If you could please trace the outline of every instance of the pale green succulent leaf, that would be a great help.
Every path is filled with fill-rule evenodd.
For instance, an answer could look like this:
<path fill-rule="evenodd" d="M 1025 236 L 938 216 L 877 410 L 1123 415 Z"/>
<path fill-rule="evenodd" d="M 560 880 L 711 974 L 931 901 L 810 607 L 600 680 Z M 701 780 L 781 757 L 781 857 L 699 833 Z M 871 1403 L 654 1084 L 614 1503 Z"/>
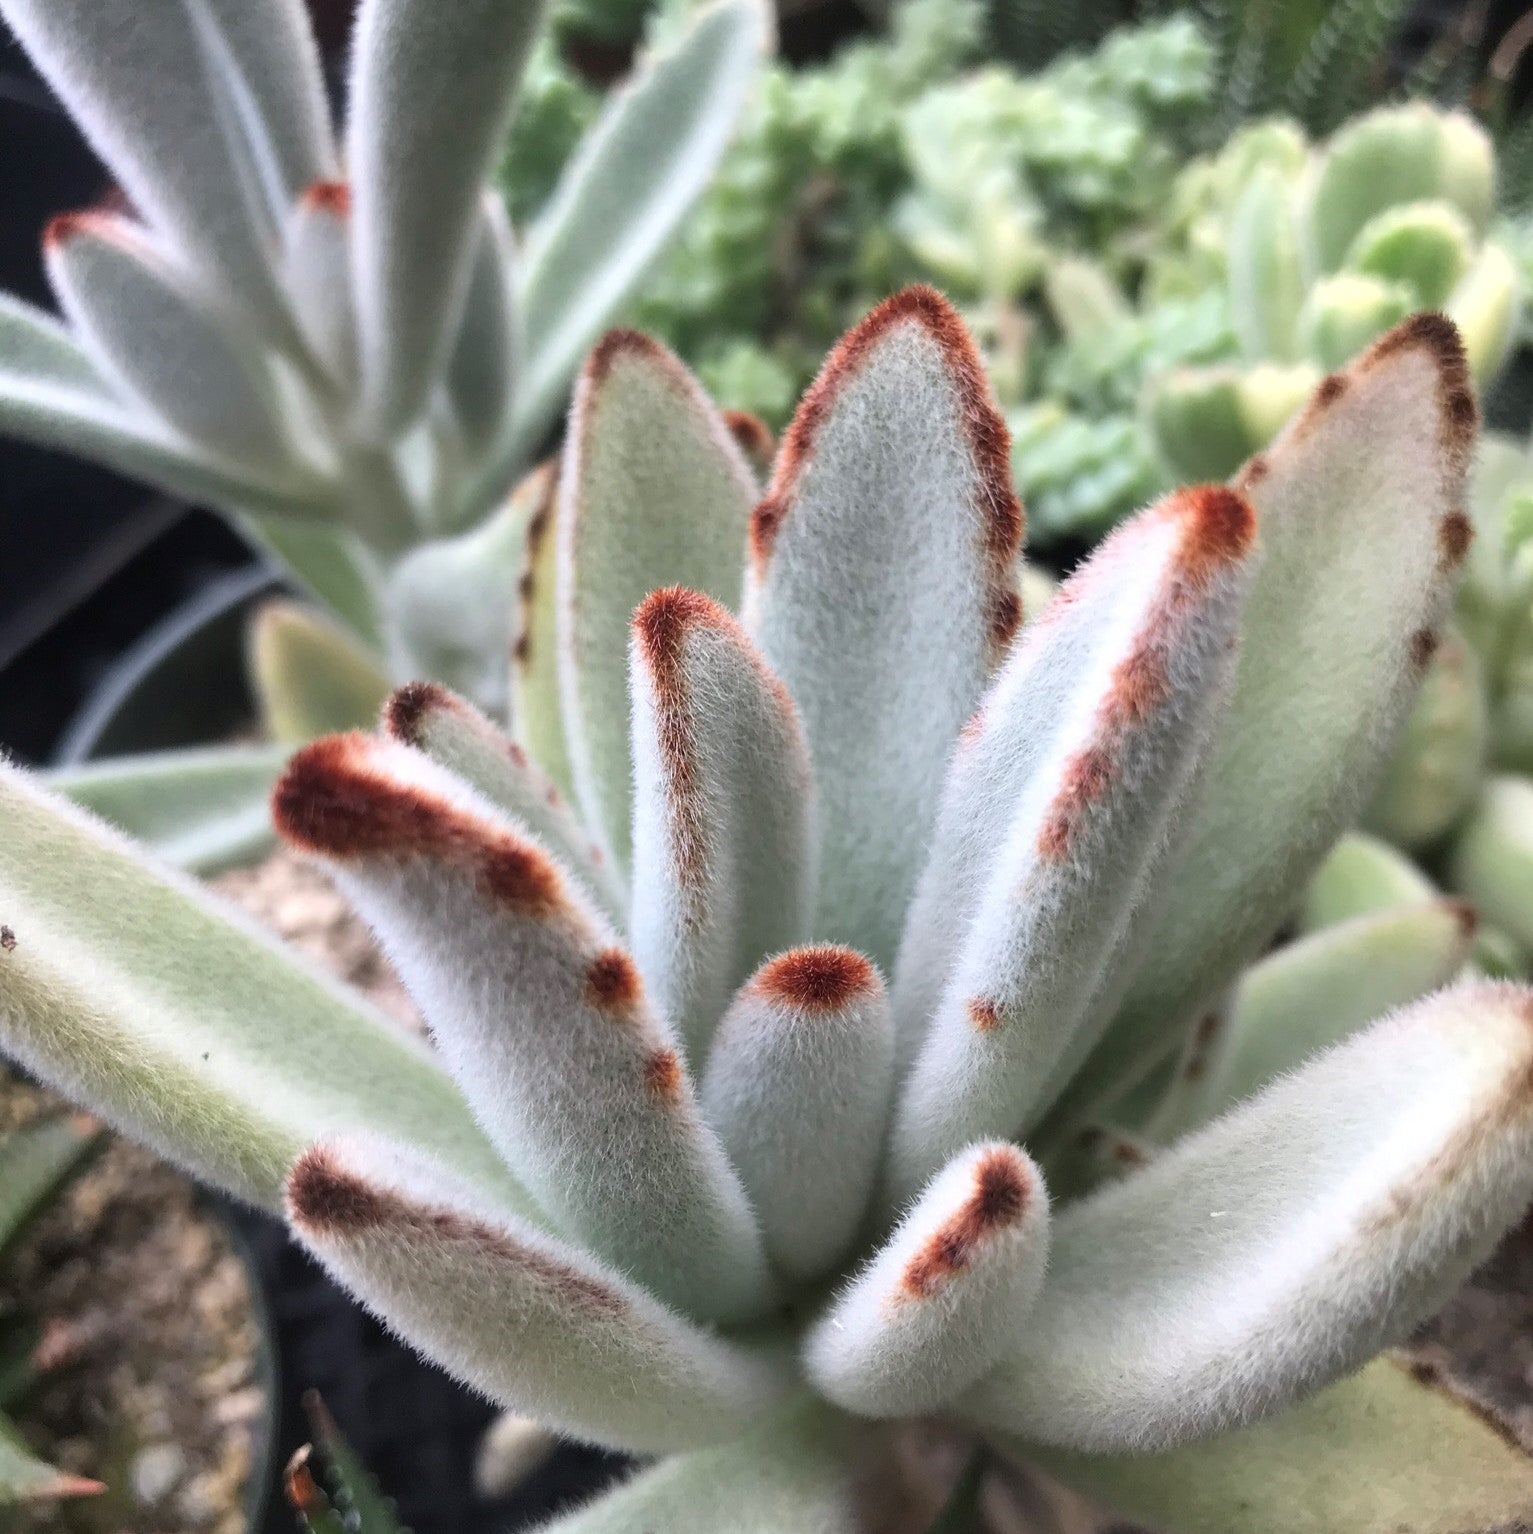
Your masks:
<path fill-rule="evenodd" d="M 222 463 L 175 437 L 116 394 L 80 345 L 50 316 L 6 294 L 0 297 L 0 429 L 45 447 L 76 452 L 127 475 L 144 480 L 186 500 L 245 506 L 288 517 L 334 515 L 322 500 L 295 484 L 266 482 L 229 463 Z"/>
<path fill-rule="evenodd" d="M 730 610 L 740 606 L 747 521 L 756 490 L 752 471 L 722 417 L 691 374 L 660 344 L 631 331 L 614 331 L 591 353 L 577 389 L 559 482 L 557 518 L 557 646 L 564 729 L 577 795 L 588 822 L 620 869 L 629 867 L 632 768 L 627 669 L 630 624 L 636 607 L 655 589 L 679 584 L 711 597 Z"/>
<path fill-rule="evenodd" d="M 1025 1152 L 1007 1141 L 969 1146 L 933 1177 L 874 1256 L 841 1289 L 803 1340 L 806 1371 L 822 1394 L 850 1411 L 874 1418 L 909 1418 L 946 1408 L 1018 1345 L 1032 1323 L 1031 1311 L 1044 1283 L 1050 1243 L 1049 1201 L 1042 1174 Z M 954 1261 L 953 1242 L 964 1231 L 962 1255 Z"/>
<path fill-rule="evenodd" d="M 1298 359 L 1296 328 L 1304 290 L 1293 202 L 1292 177 L 1271 165 L 1258 167 L 1242 189 L 1229 217 L 1228 258 L 1231 317 L 1245 357 L 1253 361 L 1268 358 L 1291 362 Z"/>
<path fill-rule="evenodd" d="M 78 810 L 43 792 L 24 773 L 0 769 L 0 799 L 7 831 L 0 857 L 0 910 L 15 942 L 0 952 L 0 1045 L 29 1069 L 122 1130 L 234 1195 L 274 1209 L 290 1161 L 314 1136 L 369 1127 L 438 1156 L 468 1183 L 527 1205 L 448 1079 L 419 1043 L 183 876 L 147 866 L 131 843 Z"/>
<path fill-rule="evenodd" d="M 634 776 L 632 941 L 634 955 L 662 1011 L 675 1022 L 691 1061 L 703 1062 L 715 1026 L 733 994 L 765 956 L 808 939 L 816 884 L 815 788 L 802 726 L 788 693 L 729 611 L 694 591 L 669 586 L 648 596 L 634 617 L 630 664 Z"/>
<path fill-rule="evenodd" d="M 536 449 L 560 411 L 570 381 L 587 349 L 628 303 L 645 274 L 707 184 L 733 134 L 769 38 L 770 16 L 761 0 L 722 0 L 698 11 L 678 40 L 659 53 L 641 58 L 632 78 L 612 95 L 529 238 L 521 297 L 526 326 L 526 365 L 516 404 L 514 435 L 505 457 L 508 470 Z"/>
<path fill-rule="evenodd" d="M 848 334 L 822 371 L 784 439 L 772 485 L 754 515 L 746 625 L 794 697 L 803 719 L 818 788 L 821 836 L 819 936 L 855 947 L 883 966 L 891 966 L 922 860 L 922 836 L 936 812 L 949 751 L 1020 624 L 1017 562 L 1022 516 L 1010 480 L 1005 429 L 973 345 L 950 305 L 932 289 L 911 288 L 883 303 Z"/>
<path fill-rule="evenodd" d="M 1533 1116 L 1524 1087 L 1533 1052 L 1527 992 L 1483 981 L 1440 993 L 1391 1016 L 1308 1062 L 1130 1175 L 1056 1217 L 1047 1279 L 1021 1343 L 969 1402 L 977 1421 L 1057 1447 L 1107 1453 L 1162 1450 L 1273 1414 L 1402 1339 L 1445 1300 L 1522 1212 L 1533 1192 Z"/>
<path fill-rule="evenodd" d="M 1194 1030 L 1167 1103 L 1151 1123 L 1154 1137 L 1165 1142 L 1208 1121 L 1294 1067 L 1381 1016 L 1450 982 L 1468 959 L 1477 932 L 1473 911 L 1458 902 L 1440 901 L 1356 916 L 1285 945 L 1247 970 L 1235 990 L 1230 1007 L 1215 1015 L 1209 1029 Z"/>
<path fill-rule="evenodd" d="M 1512 935 L 1525 949 L 1533 947 L 1533 781 L 1521 775 L 1501 774 L 1488 779 L 1467 819 L 1455 838 L 1448 864 L 1449 887 L 1468 898 L 1487 919 Z"/>
<path fill-rule="evenodd" d="M 1051 1472 L 1124 1516 L 1187 1534 L 1449 1534 L 1517 1528 L 1533 1511 L 1533 1459 L 1478 1407 L 1448 1393 L 1393 1359 L 1381 1359 L 1272 1420 L 1164 1454 L 1102 1456 L 1045 1451 L 1005 1442 L 1006 1451 L 1044 1464 Z"/>
<path fill-rule="evenodd" d="M 258 859 L 275 844 L 266 800 L 288 753 L 285 746 L 230 746 L 195 748 L 106 758 L 53 770 L 45 776 L 49 787 L 121 830 L 173 867 L 204 875 Z"/>
<path fill-rule="evenodd" d="M 105 212 L 69 216 L 50 225 L 45 247 L 49 278 L 65 313 L 102 368 L 176 432 L 262 477 L 281 480 L 294 472 L 279 423 L 273 384 L 255 337 L 199 303 L 159 249 L 128 220 Z"/>
<path fill-rule="evenodd" d="M 1318 279 L 1308 292 L 1297 320 L 1298 343 L 1325 370 L 1337 369 L 1420 305 L 1409 287 L 1402 282 L 1350 271 L 1341 271 Z"/>
<path fill-rule="evenodd" d="M 0 12 L 134 204 L 174 249 L 191 259 L 201 279 L 232 311 L 280 324 L 272 260 L 269 210 L 260 203 L 251 142 L 230 131 L 241 114 L 228 96 L 230 81 L 206 49 L 204 26 L 223 39 L 226 54 L 246 67 L 242 84 L 273 110 L 267 128 L 284 139 L 281 158 L 299 186 L 326 173 L 329 166 L 317 63 L 294 0 L 201 0 L 146 6 L 131 0 L 5 0 Z"/>
<path fill-rule="evenodd" d="M 1430 901 L 1440 892 L 1411 859 L 1395 847 L 1363 832 L 1350 832 L 1336 843 L 1308 884 L 1296 918 L 1300 932 L 1315 931 L 1355 917 Z"/>
<path fill-rule="evenodd" d="M 510 430 L 515 374 L 521 358 L 523 314 L 513 287 L 514 249 L 511 230 L 503 201 L 491 192 L 482 198 L 463 310 L 447 365 L 445 383 L 454 419 L 469 455 L 477 457 L 493 449 Z"/>
<path fill-rule="evenodd" d="M 776 1417 L 732 1444 L 665 1459 L 587 1505 L 541 1526 L 537 1534 L 628 1534 L 651 1529 L 669 1534 L 856 1534 L 863 1529 L 855 1429 L 846 1417 L 811 1402 Z"/>
<path fill-rule="evenodd" d="M 1461 349 L 1450 324 L 1422 315 L 1391 333 L 1318 394 L 1269 452 L 1249 464 L 1237 481 L 1255 507 L 1263 562 L 1246 607 L 1235 693 L 1215 748 L 1206 791 L 1192 815 L 1185 858 L 1153 899 L 1160 909 L 1143 964 L 1121 1013 L 1081 1077 L 1089 1085 L 1076 1094 L 1124 1089 L 1159 1057 L 1167 1040 L 1221 992 L 1291 911 L 1334 838 L 1354 819 L 1413 703 L 1424 656 L 1444 618 L 1454 571 L 1469 538 L 1462 507 L 1475 412 Z"/>
<path fill-rule="evenodd" d="M 1186 801 L 1229 700 L 1242 608 L 1254 572 L 1254 516 L 1246 500 L 1221 486 L 1173 494 L 1120 529 L 1070 581 L 1054 607 L 1025 631 L 954 753 L 938 814 L 931 859 L 918 887 L 896 976 L 900 1027 L 921 1039 L 899 1105 L 890 1150 L 893 1194 L 907 1198 L 959 1149 L 978 1138 L 1014 1133 L 1036 1116 L 1055 1077 L 1069 1074 L 1111 1015 L 1099 998 L 1121 990 L 1131 913 L 1154 895 L 1149 884 L 1185 816 Z"/>
<path fill-rule="evenodd" d="M 1489 729 L 1486 689 L 1479 656 L 1455 627 L 1448 626 L 1431 659 L 1397 745 L 1370 798 L 1362 820 L 1364 828 L 1403 848 L 1421 850 L 1442 839 L 1464 815 L 1481 783 L 1486 765 Z"/>
<path fill-rule="evenodd" d="M 530 511 L 514 606 L 510 677 L 510 714 L 514 735 L 566 796 L 574 797 L 574 782 L 562 710 L 558 642 L 558 491 L 556 466 L 549 461 L 527 476 L 514 495 L 527 498 Z"/>
<path fill-rule="evenodd" d="M 357 365 L 356 323 L 350 264 L 350 190 L 344 183 L 326 182 L 307 187 L 285 219 L 280 269 L 299 331 L 313 355 L 334 380 L 353 382 Z"/>
<path fill-rule="evenodd" d="M 544 11 L 540 0 L 459 0 L 446 7 L 429 0 L 366 0 L 359 12 L 352 48 L 346 159 L 353 189 L 352 254 L 364 411 L 379 432 L 409 424 L 426 405 L 427 394 L 445 367 L 471 276 L 481 194 L 508 122 L 517 85 Z"/>
<path fill-rule="evenodd" d="M 533 833 L 413 746 L 352 734 L 319 741 L 295 757 L 272 797 L 277 831 L 295 847 L 317 857 L 378 936 L 430 1027 L 439 1053 L 491 1141 L 557 1224 L 665 1300 L 710 1320 L 760 1314 L 772 1293 L 758 1232 L 738 1178 L 698 1112 L 670 1023 L 649 1006 L 640 975 L 606 919 Z"/>
<path fill-rule="evenodd" d="M 512 641 L 512 594 L 526 549 L 530 522 L 541 501 L 534 485 L 530 496 L 520 489 L 470 531 L 421 542 L 390 570 L 383 600 L 389 627 L 390 671 L 402 681 L 430 678 L 450 686 L 493 715 L 504 718 L 509 708 L 508 654 Z"/>
<path fill-rule="evenodd" d="M 1482 389 L 1490 387 L 1517 338 L 1523 306 L 1522 283 L 1510 254 L 1499 244 L 1487 243 L 1443 307 L 1460 328 L 1475 380 Z"/>
<path fill-rule="evenodd" d="M 1377 109 L 1355 120 L 1335 135 L 1310 173 L 1305 211 L 1307 240 L 1318 273 L 1334 272 L 1368 222 L 1387 209 L 1412 202 L 1443 197 L 1465 217 L 1474 233 L 1483 234 L 1493 203 L 1494 153 L 1488 134 L 1464 112 L 1444 113 L 1424 101 Z"/>
<path fill-rule="evenodd" d="M 740 990 L 718 1024 L 702 1076 L 699 1102 L 739 1173 L 758 1218 L 769 1258 L 790 1281 L 801 1284 L 823 1279 L 852 1253 L 875 1192 L 893 1085 L 893 1034 L 887 999 L 881 979 L 868 961 L 842 947 L 793 948 L 765 963 Z M 783 1103 L 793 1103 L 792 1122 L 784 1122 Z"/>
<path fill-rule="evenodd" d="M 621 923 L 628 899 L 607 862 L 593 846 L 563 795 L 527 753 L 473 706 L 436 683 L 412 683 L 395 692 L 383 714 L 383 730 L 394 739 L 416 747 L 534 833 L 582 883 L 615 923 Z"/>
<path fill-rule="evenodd" d="M 274 600 L 264 605 L 255 616 L 250 629 L 248 651 L 249 669 L 266 735 L 280 744 L 300 744 L 326 732 L 371 726 L 391 688 L 376 658 L 345 632 L 313 608 L 287 600 Z"/>
<path fill-rule="evenodd" d="M 619 1272 L 526 1224 L 501 1203 L 469 1197 L 450 1173 L 383 1140 L 360 1136 L 321 1142 L 304 1153 L 288 1179 L 287 1210 L 293 1229 L 329 1271 L 400 1333 L 482 1394 L 578 1438 L 640 1453 L 684 1449 L 735 1437 L 783 1394 L 787 1377 L 780 1365 L 683 1318 Z"/>
<path fill-rule="evenodd" d="M 1438 307 L 1444 304 L 1471 264 L 1475 235 L 1463 215 L 1446 201 L 1426 201 L 1394 206 L 1374 217 L 1356 234 L 1343 264 L 1350 270 L 1406 285 L 1413 291 L 1414 307 Z"/>

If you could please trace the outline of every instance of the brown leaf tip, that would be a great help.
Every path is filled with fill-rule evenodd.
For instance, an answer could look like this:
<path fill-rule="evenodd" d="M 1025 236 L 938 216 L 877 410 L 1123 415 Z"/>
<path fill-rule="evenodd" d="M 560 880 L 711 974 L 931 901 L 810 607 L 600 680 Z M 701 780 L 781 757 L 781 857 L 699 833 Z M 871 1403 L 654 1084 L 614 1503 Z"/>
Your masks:
<path fill-rule="evenodd" d="M 775 451 L 775 441 L 771 430 L 761 418 L 749 412 L 731 409 L 723 411 L 723 419 L 727 430 L 750 462 L 759 469 L 769 466 Z"/>
<path fill-rule="evenodd" d="M 970 1022 L 978 1032 L 991 1032 L 999 1027 L 1003 1019 L 1002 1009 L 994 999 L 983 997 L 969 998 L 966 1004 L 966 1012 Z"/>
<path fill-rule="evenodd" d="M 860 954 L 846 947 L 828 945 L 793 949 L 772 959 L 757 972 L 752 986 L 761 995 L 806 1012 L 831 1012 L 844 1006 L 854 998 L 876 991 L 882 984 L 872 964 Z"/>
<path fill-rule="evenodd" d="M 17 945 L 17 939 L 13 929 L 8 925 L 0 925 L 0 949 L 7 953 L 15 951 Z"/>
<path fill-rule="evenodd" d="M 1479 928 L 1479 914 L 1475 906 L 1466 900 L 1451 899 L 1444 902 L 1446 910 L 1453 918 L 1459 927 L 1462 938 L 1467 942 L 1473 940 Z"/>
<path fill-rule="evenodd" d="M 322 213 L 338 219 L 349 219 L 352 207 L 352 193 L 348 182 L 340 180 L 321 180 L 311 183 L 302 193 L 301 206 L 304 211 Z"/>
<path fill-rule="evenodd" d="M 587 382 L 595 386 L 604 382 L 616 365 L 625 358 L 638 359 L 657 364 L 667 372 L 682 371 L 681 365 L 661 342 L 638 330 L 621 327 L 607 331 L 599 340 L 588 355 L 584 375 Z"/>
<path fill-rule="evenodd" d="M 287 1174 L 285 1209 L 293 1227 L 311 1239 L 356 1237 L 383 1230 L 429 1247 L 449 1243 L 482 1260 L 491 1261 L 532 1281 L 570 1309 L 594 1319 L 608 1319 L 627 1310 L 625 1299 L 607 1285 L 502 1230 L 449 1208 L 422 1203 L 393 1189 L 372 1183 L 343 1165 L 332 1148 L 321 1143 L 304 1150 Z"/>
<path fill-rule="evenodd" d="M 1424 671 L 1431 662 L 1440 645 L 1440 634 L 1431 628 L 1422 628 L 1413 634 L 1410 641 L 1410 652 L 1412 664 L 1418 672 Z"/>
<path fill-rule="evenodd" d="M 901 1292 L 912 1298 L 928 1298 L 940 1291 L 947 1281 L 970 1265 L 976 1250 L 989 1235 L 1015 1224 L 1023 1216 L 1032 1194 L 1032 1178 L 1018 1151 L 998 1146 L 982 1155 L 975 1166 L 973 1191 L 963 1205 L 935 1231 L 908 1262 L 899 1283 Z"/>
<path fill-rule="evenodd" d="M 488 896 L 536 917 L 554 909 L 564 897 L 558 869 L 538 848 L 494 827 L 480 822 L 442 798 L 388 775 L 375 764 L 376 742 L 357 732 L 322 738 L 294 755 L 274 789 L 271 803 L 274 826 L 280 836 L 298 850 L 334 858 L 426 856 L 466 869 L 479 881 Z"/>
<path fill-rule="evenodd" d="M 651 1097 L 662 1103 L 669 1104 L 675 1103 L 680 1097 L 683 1080 L 683 1068 L 676 1052 L 668 1047 L 651 1052 L 645 1059 L 643 1073 L 645 1089 Z"/>
<path fill-rule="evenodd" d="M 767 561 L 792 501 L 796 483 L 814 449 L 815 440 L 841 392 L 891 332 L 910 323 L 921 327 L 939 348 L 956 392 L 960 427 L 972 454 L 978 481 L 975 508 L 983 523 L 985 549 L 990 561 L 994 599 L 1012 582 L 1024 526 L 1023 511 L 1013 485 L 1010 466 L 1010 436 L 973 339 L 956 308 L 934 287 L 918 283 L 901 290 L 875 307 L 836 344 L 804 397 L 785 435 L 767 495 L 751 515 L 750 550 L 758 568 Z"/>
<path fill-rule="evenodd" d="M 1313 404 L 1320 408 L 1329 407 L 1342 397 L 1348 388 L 1348 379 L 1342 373 L 1330 373 L 1324 377 L 1316 387 L 1313 396 Z"/>
<path fill-rule="evenodd" d="M 1363 370 L 1405 350 L 1419 349 L 1429 353 L 1439 374 L 1439 402 L 1443 412 L 1445 445 L 1456 455 L 1467 451 L 1479 424 L 1479 413 L 1466 354 L 1459 330 L 1452 320 L 1440 312 L 1425 311 L 1409 317 L 1380 338 L 1357 364 Z"/>
<path fill-rule="evenodd" d="M 1248 554 L 1256 538 L 1257 519 L 1250 502 L 1239 492 L 1223 485 L 1214 484 L 1185 489 L 1172 499 L 1174 512 L 1184 518 L 1184 532 L 1178 561 L 1182 571 L 1196 582 L 1206 579 L 1220 569 L 1238 562 Z"/>
<path fill-rule="evenodd" d="M 729 628 L 734 626 L 734 620 L 726 609 L 712 599 L 691 589 L 677 586 L 659 589 L 650 593 L 638 607 L 633 617 L 633 632 L 640 653 L 655 673 L 668 673 L 679 663 L 682 645 L 688 631 L 695 627 Z"/>
<path fill-rule="evenodd" d="M 1454 570 L 1463 562 L 1474 536 L 1474 529 L 1471 519 L 1461 508 L 1446 513 L 1438 525 L 1438 545 L 1442 564 L 1445 570 Z"/>
<path fill-rule="evenodd" d="M 612 946 L 598 954 L 588 967 L 586 977 L 586 994 L 591 1004 L 602 1011 L 620 1011 L 629 1009 L 637 1003 L 642 990 L 642 981 L 634 961 L 626 951 Z"/>
<path fill-rule="evenodd" d="M 421 745 L 426 717 L 433 712 L 451 712 L 461 707 L 460 702 L 450 690 L 438 683 L 427 681 L 415 681 L 402 686 L 392 693 L 385 703 L 381 721 L 384 732 L 395 740 L 417 747 Z"/>
<path fill-rule="evenodd" d="M 47 254 L 60 249 L 75 238 L 91 234 L 100 239 L 108 239 L 118 232 L 116 221 L 109 215 L 90 209 L 81 209 L 61 212 L 50 217 L 44 225 L 42 240 L 43 249 Z"/>

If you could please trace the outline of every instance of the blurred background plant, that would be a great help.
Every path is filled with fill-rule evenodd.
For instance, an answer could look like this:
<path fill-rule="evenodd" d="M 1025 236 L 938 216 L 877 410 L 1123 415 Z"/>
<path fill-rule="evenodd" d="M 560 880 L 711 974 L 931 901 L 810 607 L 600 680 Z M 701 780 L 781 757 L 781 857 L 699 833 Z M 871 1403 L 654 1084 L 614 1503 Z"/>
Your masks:
<path fill-rule="evenodd" d="M 43 1318 L 21 1310 L 0 1309 L 0 1524 L 5 1524 L 7 1507 L 92 1495 L 103 1489 L 98 1483 L 53 1468 L 34 1454 L 11 1414 L 25 1404 L 26 1395 L 62 1352 L 59 1336 L 51 1334 Z M 0 1269 L 33 1222 L 88 1163 L 103 1141 L 105 1131 L 81 1113 L 58 1113 L 0 1136 Z"/>

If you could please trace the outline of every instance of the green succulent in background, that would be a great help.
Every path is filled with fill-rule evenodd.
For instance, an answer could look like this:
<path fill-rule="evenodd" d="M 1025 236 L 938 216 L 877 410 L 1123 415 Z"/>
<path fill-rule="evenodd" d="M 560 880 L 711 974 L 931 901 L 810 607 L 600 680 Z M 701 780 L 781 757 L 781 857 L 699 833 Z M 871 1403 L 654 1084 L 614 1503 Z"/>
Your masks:
<path fill-rule="evenodd" d="M 1323 145 L 1300 153 L 1298 132 L 1262 125 L 1235 139 L 1207 174 L 1200 165 L 1187 172 L 1206 202 L 1171 249 L 1157 253 L 1144 278 L 1149 300 L 1205 279 L 1223 251 L 1222 287 L 1232 348 L 1214 364 L 1145 370 L 1145 408 L 1155 446 L 1172 476 L 1225 474 L 1265 444 L 1326 372 L 1335 370 L 1406 314 L 1425 307 L 1445 310 L 1460 324 L 1479 388 L 1493 382 L 1517 334 L 1522 296 L 1520 274 L 1506 246 L 1488 234 L 1493 209 L 1494 157 L 1490 140 L 1470 118 L 1417 103 L 1380 109 L 1353 120 Z"/>
<path fill-rule="evenodd" d="M 81 1115 L 55 1114 L 0 1136 L 0 1268 L 29 1227 L 91 1159 L 103 1140 L 104 1130 Z M 40 1501 L 94 1495 L 103 1489 L 99 1483 L 63 1472 L 39 1460 L 26 1443 L 11 1416 L 49 1364 L 49 1354 L 56 1351 L 33 1317 L 7 1311 L 0 1315 L 0 1522 L 4 1522 L 6 1508 Z"/>
<path fill-rule="evenodd" d="M 47 228 L 44 251 L 64 322 L 10 297 L 0 298 L 0 429 L 91 458 L 225 514 L 327 614 L 301 636 L 291 624 L 257 642 L 268 662 L 260 681 L 307 674 L 307 698 L 282 707 L 286 725 L 330 694 L 341 701 L 395 677 L 436 675 L 504 713 L 505 592 L 521 560 L 519 515 L 505 495 L 551 438 L 583 351 L 631 298 L 727 145 L 764 49 L 769 24 L 759 0 L 726 0 L 689 14 L 590 115 L 557 101 L 537 46 L 543 8 L 491 0 L 365 0 L 357 15 L 345 124 L 335 128 L 301 0 L 205 0 L 143 6 L 131 0 L 4 0 L 0 12 L 119 182 L 131 209 L 60 214 Z M 238 806 L 257 812 L 274 764 L 245 747 L 188 758 L 181 780 L 174 759 L 87 768 L 89 801 L 205 865 L 236 843 L 215 825 Z M 537 220 L 516 235 L 491 181 L 529 58 L 536 120 L 523 114 L 527 202 L 540 202 Z"/>
<path fill-rule="evenodd" d="M 728 420 L 668 351 L 631 330 L 604 339 L 582 373 L 556 488 L 545 473 L 519 632 L 516 739 L 438 683 L 408 685 L 389 698 L 380 732 L 328 736 L 293 757 L 272 800 L 283 836 L 329 869 L 382 939 L 433 1030 L 429 1048 L 23 773 L 0 767 L 0 902 L 16 941 L 0 958 L 0 1039 L 8 1051 L 212 1182 L 286 1215 L 299 1240 L 391 1326 L 487 1394 L 572 1436 L 660 1458 L 614 1491 L 550 1524 L 558 1533 L 861 1534 L 887 1423 L 940 1413 L 986 1454 L 1037 1462 L 1126 1515 L 1191 1534 L 1389 1534 L 1513 1523 L 1533 1502 L 1533 1462 L 1481 1417 L 1377 1352 L 1427 1314 L 1528 1203 L 1533 994 L 1485 981 L 1434 991 L 1468 951 L 1464 913 L 1433 899 L 1261 956 L 1384 762 L 1452 593 L 1476 408 L 1452 325 L 1420 315 L 1376 343 L 1236 484 L 1177 491 L 1116 532 L 1029 627 L 1020 628 L 1021 532 L 1001 414 L 957 313 L 929 288 L 881 304 L 836 350 L 787 434 L 765 493 Z M 1219 1050 L 1219 1090 L 1189 1102 L 1163 1072 L 1195 1048 Z M 1137 1163 L 1082 1168 L 1083 1145 L 1136 1146 Z M 312 1525 L 337 1512 L 337 1487 L 300 1490 Z"/>

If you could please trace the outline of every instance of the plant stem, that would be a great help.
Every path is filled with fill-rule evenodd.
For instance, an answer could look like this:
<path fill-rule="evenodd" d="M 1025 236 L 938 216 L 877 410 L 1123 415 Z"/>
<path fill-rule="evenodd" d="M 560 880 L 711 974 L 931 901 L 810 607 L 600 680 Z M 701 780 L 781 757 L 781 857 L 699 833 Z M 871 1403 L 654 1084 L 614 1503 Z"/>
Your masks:
<path fill-rule="evenodd" d="M 926 1534 L 977 1534 L 979 1527 L 979 1498 L 986 1463 L 984 1449 L 976 1448 L 956 1482 L 945 1505 Z"/>

